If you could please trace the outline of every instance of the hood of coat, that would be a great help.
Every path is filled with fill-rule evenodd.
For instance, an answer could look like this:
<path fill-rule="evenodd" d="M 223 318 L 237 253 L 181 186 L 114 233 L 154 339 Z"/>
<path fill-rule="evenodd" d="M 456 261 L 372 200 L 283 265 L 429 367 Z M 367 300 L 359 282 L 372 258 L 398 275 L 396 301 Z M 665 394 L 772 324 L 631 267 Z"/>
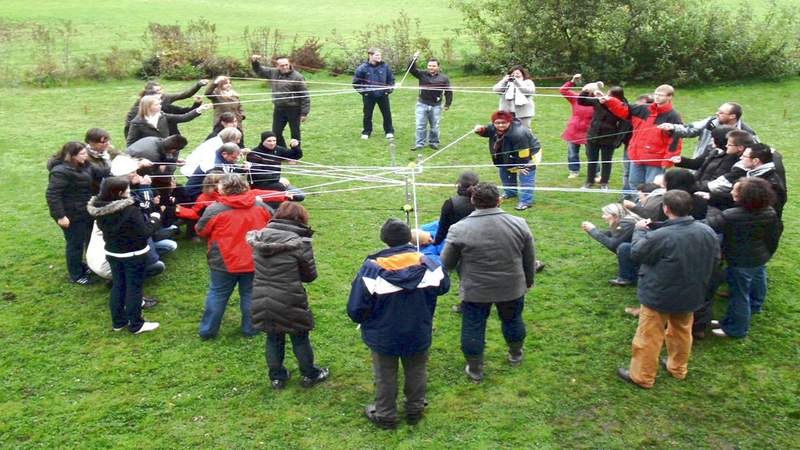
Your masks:
<path fill-rule="evenodd" d="M 90 215 L 94 217 L 100 217 L 116 213 L 135 203 L 134 198 L 126 198 L 109 202 L 100 200 L 97 196 L 93 196 L 87 205 L 87 209 Z"/>
<path fill-rule="evenodd" d="M 240 194 L 228 195 L 222 195 L 216 200 L 221 203 L 235 209 L 247 209 L 253 207 L 257 199 L 255 194 L 249 190 Z"/>
<path fill-rule="evenodd" d="M 266 228 L 256 231 L 251 231 L 247 233 L 247 241 L 253 247 L 255 254 L 266 256 L 271 256 L 281 253 L 294 251 L 300 249 L 303 245 L 303 237 L 307 238 L 311 236 L 312 230 L 306 226 L 293 221 L 278 219 L 273 219 Z"/>

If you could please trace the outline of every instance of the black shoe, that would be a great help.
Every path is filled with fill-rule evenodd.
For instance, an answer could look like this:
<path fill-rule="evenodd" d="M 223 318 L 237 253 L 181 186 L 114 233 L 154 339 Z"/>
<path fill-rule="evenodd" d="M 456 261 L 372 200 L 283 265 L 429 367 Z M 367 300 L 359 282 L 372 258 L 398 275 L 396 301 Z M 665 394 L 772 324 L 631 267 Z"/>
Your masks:
<path fill-rule="evenodd" d="M 642 386 L 633 381 L 630 375 L 629 369 L 623 368 L 618 368 L 617 373 L 618 377 L 622 379 L 622 380 L 632 384 L 638 387 L 643 388 Z"/>
<path fill-rule="evenodd" d="M 608 281 L 610 285 L 615 286 L 621 287 L 630 286 L 634 285 L 634 282 L 632 281 L 619 278 L 615 278 Z"/>
<path fill-rule="evenodd" d="M 581 189 L 591 189 L 594 185 L 594 183 L 588 182 L 584 183 L 584 184 Z"/>
<path fill-rule="evenodd" d="M 287 377 L 284 379 L 280 379 L 272 380 L 271 383 L 272 388 L 276 390 L 281 390 L 285 388 L 288 381 L 290 380 L 291 376 L 291 372 L 287 371 Z"/>
<path fill-rule="evenodd" d="M 380 428 L 389 430 L 397 427 L 396 421 L 392 421 L 386 420 L 380 418 L 375 415 L 376 411 L 374 404 L 369 404 L 371 405 L 367 405 L 364 411 L 365 417 L 369 420 L 374 424 Z"/>
<path fill-rule="evenodd" d="M 80 285 L 90 285 L 95 284 L 95 280 L 89 276 L 83 275 L 82 276 L 72 281 L 72 283 Z"/>
<path fill-rule="evenodd" d="M 535 263 L 534 268 L 536 273 L 538 273 L 545 269 L 546 264 L 539 260 L 536 260 Z"/>
<path fill-rule="evenodd" d="M 431 143 L 430 145 L 429 143 L 429 147 L 434 150 L 436 150 L 440 147 L 438 146 L 440 145 Z"/>
<path fill-rule="evenodd" d="M 406 422 L 410 425 L 415 425 L 419 423 L 422 419 L 424 414 L 421 412 L 417 413 L 409 414 L 406 415 Z"/>
<path fill-rule="evenodd" d="M 693 330 L 692 333 L 693 339 L 697 340 L 701 340 L 705 338 L 705 331 L 703 330 Z"/>
<path fill-rule="evenodd" d="M 330 370 L 327 368 L 321 368 L 318 374 L 315 378 L 303 377 L 301 384 L 304 388 L 310 388 L 318 384 L 323 382 L 329 378 L 330 374 Z"/>
<path fill-rule="evenodd" d="M 481 383 L 484 377 L 483 368 L 483 357 L 482 356 L 476 357 L 467 358 L 467 364 L 465 367 L 465 372 L 469 379 L 475 383 Z"/>
<path fill-rule="evenodd" d="M 153 307 L 158 303 L 158 299 L 155 297 L 142 296 L 142 309 L 149 309 Z"/>

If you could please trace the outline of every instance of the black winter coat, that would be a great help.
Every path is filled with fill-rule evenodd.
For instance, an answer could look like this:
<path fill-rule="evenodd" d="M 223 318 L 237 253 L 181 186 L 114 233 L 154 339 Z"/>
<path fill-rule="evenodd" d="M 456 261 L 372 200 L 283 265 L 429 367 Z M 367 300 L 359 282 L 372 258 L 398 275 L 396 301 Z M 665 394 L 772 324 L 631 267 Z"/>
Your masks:
<path fill-rule="evenodd" d="M 721 214 L 709 215 L 707 222 L 714 230 L 723 234 L 722 250 L 726 261 L 730 266 L 739 267 L 756 267 L 766 264 L 777 249 L 780 233 L 778 216 L 773 208 L 769 207 L 755 211 L 749 211 L 742 207 L 739 206 L 725 210 Z"/>
<path fill-rule="evenodd" d="M 128 133 L 126 137 L 126 145 L 129 146 L 140 139 L 146 137 L 151 136 L 165 138 L 170 135 L 170 124 L 176 124 L 190 121 L 201 115 L 196 109 L 184 114 L 178 115 L 162 112 L 157 123 L 157 127 L 155 128 L 143 118 L 138 116 L 133 119 L 130 123 Z"/>
<path fill-rule="evenodd" d="M 172 103 L 177 101 L 190 98 L 198 92 L 202 86 L 199 81 L 185 91 L 177 94 L 162 93 L 161 98 L 162 112 L 166 113 L 179 115 L 187 113 L 201 105 L 203 102 L 194 102 L 192 106 L 188 107 L 182 107 Z M 129 131 L 130 123 L 139 113 L 139 107 L 141 98 L 138 98 L 126 115 L 124 130 L 124 135 L 127 136 Z M 176 124 L 169 124 L 169 135 L 178 134 L 179 132 Z"/>
<path fill-rule="evenodd" d="M 252 247 L 255 265 L 255 275 L 253 285 L 253 298 L 251 309 L 254 328 L 270 333 L 287 333 L 294 334 L 314 329 L 314 319 L 308 303 L 307 294 L 303 284 L 315 280 L 317 275 L 311 240 L 312 230 L 306 226 L 293 221 L 278 219 L 273 219 L 264 229 L 247 232 L 247 243 Z"/>
<path fill-rule="evenodd" d="M 622 131 L 626 131 L 626 121 L 617 117 L 595 98 L 586 97 L 582 95 L 577 97 L 577 104 L 584 106 L 592 106 L 594 110 L 591 123 L 587 133 L 587 145 L 600 146 L 612 146 L 615 148 L 621 145 L 623 138 Z M 627 99 L 623 97 L 622 101 L 627 103 Z"/>
<path fill-rule="evenodd" d="M 49 160 L 48 165 L 50 170 L 48 186 L 46 192 L 46 198 L 51 216 L 55 221 L 65 216 L 72 220 L 76 218 L 89 216 L 86 206 L 92 195 L 92 186 L 95 181 L 93 167 L 88 163 L 79 167 L 74 167 L 59 160 Z"/>
<path fill-rule="evenodd" d="M 469 196 L 465 195 L 457 195 L 445 201 L 441 209 L 438 229 L 433 243 L 437 245 L 444 241 L 451 226 L 470 214 L 476 209 L 471 202 Z"/>
<path fill-rule="evenodd" d="M 708 182 L 716 179 L 721 176 L 731 172 L 734 165 L 740 159 L 738 154 L 728 154 L 723 150 L 714 148 L 713 150 L 704 152 L 703 154 L 693 159 L 682 157 L 680 162 L 674 166 L 688 169 L 695 170 L 696 188 L 704 191 L 708 191 Z"/>
<path fill-rule="evenodd" d="M 160 227 L 160 220 L 152 217 L 144 215 L 140 207 L 133 198 L 127 198 L 110 202 L 100 200 L 96 197 L 92 197 L 87 207 L 88 212 L 95 218 L 98 228 L 102 231 L 105 244 L 105 251 L 112 253 L 122 254 L 143 250 L 148 244 L 148 240 Z"/>
<path fill-rule="evenodd" d="M 301 147 L 299 146 L 288 149 L 284 147 L 277 146 L 271 150 L 267 149 L 260 144 L 247 154 L 246 160 L 254 165 L 250 168 L 252 183 L 252 187 L 260 189 L 272 189 L 273 185 L 278 182 L 281 176 L 281 164 L 286 162 L 287 158 L 295 160 L 301 159 L 303 155 Z"/>

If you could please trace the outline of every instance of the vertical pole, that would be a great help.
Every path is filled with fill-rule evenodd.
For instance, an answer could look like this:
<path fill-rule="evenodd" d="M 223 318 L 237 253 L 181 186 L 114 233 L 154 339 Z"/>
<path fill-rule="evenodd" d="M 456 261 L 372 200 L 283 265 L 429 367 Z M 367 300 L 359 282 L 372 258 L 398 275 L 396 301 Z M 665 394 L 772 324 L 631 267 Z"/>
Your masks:
<path fill-rule="evenodd" d="M 405 204 L 404 209 L 406 216 L 406 222 L 410 227 L 410 208 L 411 196 L 409 180 L 409 176 L 406 174 L 405 181 L 405 197 L 406 201 Z"/>

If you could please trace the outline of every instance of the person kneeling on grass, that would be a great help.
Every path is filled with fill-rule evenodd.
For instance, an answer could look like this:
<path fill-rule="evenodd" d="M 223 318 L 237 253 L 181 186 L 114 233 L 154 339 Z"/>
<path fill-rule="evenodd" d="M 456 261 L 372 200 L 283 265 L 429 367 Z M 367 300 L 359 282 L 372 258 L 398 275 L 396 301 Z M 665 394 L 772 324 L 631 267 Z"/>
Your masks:
<path fill-rule="evenodd" d="M 611 285 L 624 286 L 636 284 L 636 266 L 630 259 L 630 243 L 633 235 L 635 223 L 642 218 L 631 212 L 622 205 L 617 203 L 607 204 L 602 209 L 602 217 L 610 228 L 605 232 L 598 230 L 594 224 L 588 221 L 582 222 L 581 227 L 588 234 L 618 256 L 619 269 L 617 278 L 608 281 Z"/>
<path fill-rule="evenodd" d="M 254 270 L 253 253 L 245 238 L 247 232 L 264 228 L 272 216 L 272 211 L 268 206 L 256 198 L 256 194 L 249 190 L 246 181 L 239 175 L 230 173 L 224 175 L 219 182 L 218 189 L 221 198 L 206 209 L 196 226 L 198 236 L 208 239 L 208 261 L 210 277 L 209 289 L 205 304 L 205 309 L 199 329 L 199 336 L 204 339 L 215 337 L 219 330 L 226 306 L 234 288 L 238 283 L 242 320 L 241 329 L 244 336 L 251 337 L 257 334 L 251 323 L 251 305 Z"/>
<path fill-rule="evenodd" d="M 347 307 L 349 318 L 360 324 L 363 341 L 371 349 L 376 388 L 375 403 L 367 406 L 365 412 L 366 417 L 379 427 L 389 429 L 397 426 L 397 410 L 396 403 L 398 378 L 398 358 L 402 363 L 405 377 L 406 417 L 409 424 L 415 424 L 422 418 L 426 402 L 427 370 L 428 352 L 431 344 L 432 322 L 438 296 L 447 293 L 450 287 L 449 277 L 442 266 L 429 257 L 417 252 L 414 245 L 409 244 L 412 238 L 411 231 L 404 222 L 391 218 L 382 226 L 380 239 L 390 247 L 367 257 L 352 284 Z"/>
<path fill-rule="evenodd" d="M 329 368 L 318 368 L 314 363 L 314 355 L 308 333 L 314 328 L 314 318 L 308 303 L 308 296 L 302 284 L 314 281 L 318 277 L 311 241 L 312 230 L 308 227 L 309 215 L 304 207 L 296 203 L 285 202 L 280 206 L 266 228 L 256 231 L 249 231 L 246 236 L 247 243 L 252 247 L 255 265 L 254 296 L 251 309 L 254 329 L 267 332 L 266 355 L 272 387 L 276 389 L 283 389 L 292 374 L 284 367 L 285 344 L 286 333 L 290 336 L 294 353 L 303 376 L 302 387 L 311 387 L 326 380 L 330 374 Z"/>

